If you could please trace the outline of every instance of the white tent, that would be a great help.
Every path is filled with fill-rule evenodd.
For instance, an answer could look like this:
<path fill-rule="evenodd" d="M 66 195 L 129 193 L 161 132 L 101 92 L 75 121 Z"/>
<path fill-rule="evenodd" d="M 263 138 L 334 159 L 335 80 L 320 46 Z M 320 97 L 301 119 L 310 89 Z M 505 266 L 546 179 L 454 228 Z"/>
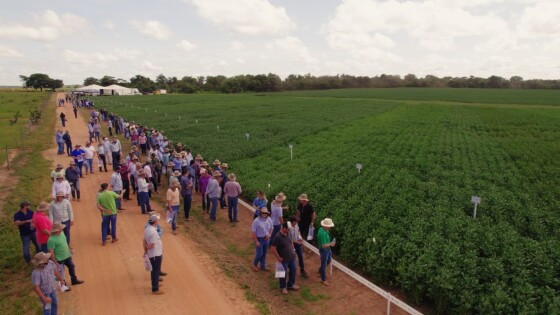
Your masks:
<path fill-rule="evenodd" d="M 102 87 L 103 95 L 139 95 L 141 94 L 138 89 L 134 88 L 128 88 L 114 84 L 106 87 Z"/>
<path fill-rule="evenodd" d="M 90 85 L 75 89 L 77 91 L 81 91 L 98 90 L 103 89 L 103 87 L 99 85 L 93 84 L 91 85 Z"/>

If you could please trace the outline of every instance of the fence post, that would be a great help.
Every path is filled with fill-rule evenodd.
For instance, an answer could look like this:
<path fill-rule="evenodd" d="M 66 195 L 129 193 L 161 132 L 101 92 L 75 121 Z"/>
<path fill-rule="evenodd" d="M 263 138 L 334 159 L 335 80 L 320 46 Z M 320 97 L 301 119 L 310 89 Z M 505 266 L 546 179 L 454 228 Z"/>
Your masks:
<path fill-rule="evenodd" d="M 388 294 L 387 301 L 387 315 L 390 315 L 391 301 L 392 296 L 389 292 Z"/>

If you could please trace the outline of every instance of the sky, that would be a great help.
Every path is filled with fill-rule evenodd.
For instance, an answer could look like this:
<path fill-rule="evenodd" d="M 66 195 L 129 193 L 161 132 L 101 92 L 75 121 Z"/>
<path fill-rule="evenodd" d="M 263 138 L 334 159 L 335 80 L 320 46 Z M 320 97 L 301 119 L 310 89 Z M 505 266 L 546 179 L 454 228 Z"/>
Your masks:
<path fill-rule="evenodd" d="M 379 74 L 457 76 L 482 76 L 499 75 L 508 78 L 516 74 L 526 78 L 559 79 L 560 73 L 560 0 L 245 0 L 84 0 L 14 1 L 0 0 L 3 4 L 0 13 L 0 85 L 20 85 L 19 76 L 40 72 L 62 80 L 67 84 L 81 84 L 86 77 L 109 75 L 127 80 L 138 73 L 153 78 L 162 72 L 165 76 L 233 75 L 244 74 L 275 73 L 283 77 L 292 74 L 336 75 L 343 74 L 375 76 Z"/>

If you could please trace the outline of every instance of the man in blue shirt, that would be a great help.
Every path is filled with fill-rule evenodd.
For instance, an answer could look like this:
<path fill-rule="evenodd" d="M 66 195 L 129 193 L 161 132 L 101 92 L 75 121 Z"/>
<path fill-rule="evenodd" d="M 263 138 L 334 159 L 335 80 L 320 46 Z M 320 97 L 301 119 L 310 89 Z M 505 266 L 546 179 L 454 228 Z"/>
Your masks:
<path fill-rule="evenodd" d="M 31 260 L 30 253 L 30 242 L 34 243 L 36 253 L 40 252 L 40 248 L 37 242 L 34 228 L 32 228 L 31 224 L 33 216 L 33 211 L 29 209 L 31 203 L 25 201 L 20 204 L 20 210 L 14 214 L 14 224 L 19 228 L 20 236 L 22 241 L 23 249 L 23 254 L 25 261 L 29 264 Z"/>
<path fill-rule="evenodd" d="M 270 270 L 270 268 L 266 267 L 266 257 L 269 245 L 269 241 L 272 233 L 273 227 L 272 220 L 268 217 L 269 213 L 268 209 L 264 207 L 260 209 L 260 216 L 253 221 L 252 226 L 252 232 L 253 240 L 255 244 L 256 248 L 256 252 L 252 267 L 254 271 L 259 271 L 258 265 L 260 262 L 260 270 Z"/>
<path fill-rule="evenodd" d="M 80 173 L 80 177 L 83 177 L 82 167 L 84 162 L 85 151 L 82 149 L 81 150 L 81 145 L 77 144 L 72 152 L 72 157 L 73 155 L 76 164 L 79 169 Z"/>

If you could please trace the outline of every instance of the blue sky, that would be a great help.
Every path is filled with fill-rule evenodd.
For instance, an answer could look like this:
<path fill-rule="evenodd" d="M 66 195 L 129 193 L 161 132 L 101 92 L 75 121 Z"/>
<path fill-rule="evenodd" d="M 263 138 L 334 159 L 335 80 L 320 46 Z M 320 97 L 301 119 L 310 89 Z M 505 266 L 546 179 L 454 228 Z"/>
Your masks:
<path fill-rule="evenodd" d="M 406 75 L 406 73 L 462 76 L 467 75 L 487 76 L 495 74 L 507 77 L 517 74 L 527 78 L 560 78 L 560 0 L 314 0 L 173 0 L 147 1 L 113 0 L 83 1 L 53 0 L 49 1 L 9 1 L 0 12 L 0 85 L 19 85 L 18 75 L 42 72 L 64 80 L 65 84 L 79 84 L 88 76 L 100 77 L 106 74 L 125 79 L 137 74 L 153 77 L 162 72 L 166 76 L 275 73 L 285 76 L 291 73 L 376 75 L 384 73 Z"/>

